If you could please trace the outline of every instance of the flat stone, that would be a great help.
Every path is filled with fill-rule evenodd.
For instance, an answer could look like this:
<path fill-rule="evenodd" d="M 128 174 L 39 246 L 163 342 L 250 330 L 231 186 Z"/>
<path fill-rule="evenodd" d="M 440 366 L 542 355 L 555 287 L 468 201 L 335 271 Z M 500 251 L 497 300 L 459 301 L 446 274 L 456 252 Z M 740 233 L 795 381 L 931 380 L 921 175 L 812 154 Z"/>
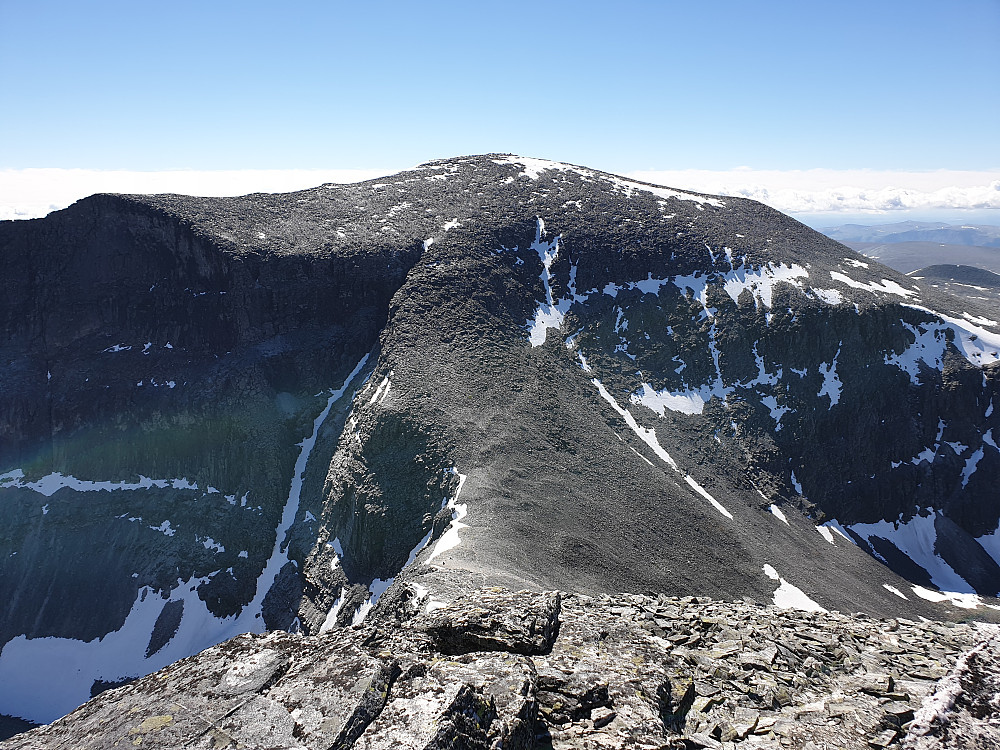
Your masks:
<path fill-rule="evenodd" d="M 260 651 L 251 652 L 241 659 L 235 660 L 223 676 L 219 686 L 220 692 L 230 695 L 237 695 L 256 692 L 273 679 L 276 674 L 289 663 L 289 656 L 268 648 Z"/>
<path fill-rule="evenodd" d="M 707 748 L 710 750 L 723 750 L 723 743 L 704 733 L 695 733 L 684 737 L 685 741 L 689 747 L 702 748 Z"/>
<path fill-rule="evenodd" d="M 525 591 L 515 593 L 488 590 L 476 596 L 461 598 L 414 621 L 413 627 L 429 635 L 436 649 L 446 654 L 462 654 L 477 651 L 503 651 L 521 654 L 544 654 L 551 651 L 557 630 L 560 607 L 560 596 L 558 592 L 536 593 Z"/>
<path fill-rule="evenodd" d="M 868 739 L 868 745 L 873 748 L 885 748 L 892 744 L 899 736 L 898 732 L 894 730 L 886 730 Z"/>
<path fill-rule="evenodd" d="M 612 722 L 617 717 L 617 713 L 609 708 L 605 707 L 597 707 L 591 713 L 591 718 L 594 728 L 597 729 L 601 728 Z"/>
<path fill-rule="evenodd" d="M 887 694 L 891 692 L 894 684 L 891 675 L 885 674 L 874 673 L 865 675 L 859 680 L 858 689 L 863 692 L 879 696 Z"/>

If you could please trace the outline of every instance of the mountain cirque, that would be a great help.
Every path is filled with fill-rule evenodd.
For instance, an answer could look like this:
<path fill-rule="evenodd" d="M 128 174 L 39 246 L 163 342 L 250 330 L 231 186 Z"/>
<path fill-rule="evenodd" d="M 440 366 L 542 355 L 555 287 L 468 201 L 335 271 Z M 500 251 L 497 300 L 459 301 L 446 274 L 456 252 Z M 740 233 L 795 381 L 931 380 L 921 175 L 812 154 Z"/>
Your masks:
<path fill-rule="evenodd" d="M 994 435 L 1000 335 L 992 306 L 896 273 L 760 204 L 645 185 L 584 168 L 502 154 L 441 160 L 378 181 L 240 198 L 96 195 L 40 220 L 0 223 L 0 435 L 0 586 L 7 604 L 0 616 L 0 713 L 49 722 L 99 692 L 248 631 L 291 630 L 317 635 L 365 620 L 403 575 L 435 602 L 485 585 L 596 595 L 621 591 L 740 600 L 913 619 L 991 618 L 1000 582 L 997 487 L 1000 458 Z"/>
<path fill-rule="evenodd" d="M 981 717 L 994 712 L 999 681 L 996 626 L 949 625 L 797 611 L 692 598 L 628 596 L 603 597 L 480 590 L 431 611 L 410 586 L 395 608 L 380 606 L 368 623 L 314 637 L 284 633 L 238 637 L 129 685 L 105 693 L 58 722 L 0 744 L 5 750 L 64 747 L 87 749 L 123 747 L 284 748 L 708 748 L 988 748 L 1000 741 L 1000 726 Z"/>

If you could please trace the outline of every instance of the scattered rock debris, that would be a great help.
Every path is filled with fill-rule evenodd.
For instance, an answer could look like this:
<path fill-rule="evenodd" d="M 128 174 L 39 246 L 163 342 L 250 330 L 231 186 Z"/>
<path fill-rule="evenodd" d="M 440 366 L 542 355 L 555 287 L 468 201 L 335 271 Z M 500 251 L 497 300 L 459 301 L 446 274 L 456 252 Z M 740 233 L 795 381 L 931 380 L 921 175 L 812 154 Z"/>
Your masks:
<path fill-rule="evenodd" d="M 714 750 L 803 748 L 991 748 L 1000 745 L 1000 668 L 1000 635 L 994 626 L 875 619 L 862 614 L 802 612 L 744 602 L 727 603 L 704 598 L 626 595 L 595 597 L 554 593 L 511 592 L 494 588 L 473 592 L 440 609 L 399 621 L 398 614 L 314 637 L 275 631 L 263 636 L 244 635 L 99 696 L 66 717 L 0 744 L 0 748 L 240 748 L 406 750 L 570 748 L 707 748 Z"/>

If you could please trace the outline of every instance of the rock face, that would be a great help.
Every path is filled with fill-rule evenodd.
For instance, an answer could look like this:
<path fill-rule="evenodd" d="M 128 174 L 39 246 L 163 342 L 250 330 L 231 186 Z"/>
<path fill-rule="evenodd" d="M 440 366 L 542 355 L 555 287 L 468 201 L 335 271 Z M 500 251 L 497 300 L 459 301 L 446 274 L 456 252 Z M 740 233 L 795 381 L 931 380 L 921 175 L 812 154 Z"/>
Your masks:
<path fill-rule="evenodd" d="M 314 637 L 281 633 L 239 637 L 130 684 L 102 694 L 62 720 L 0 744 L 4 748 L 285 748 L 622 748 L 642 746 L 683 748 L 880 747 L 993 747 L 1000 739 L 992 697 L 998 658 L 996 636 L 972 626 L 790 611 L 751 604 L 659 596 L 597 597 L 483 590 L 427 612 L 428 601 L 411 588 L 407 606 L 391 611 L 383 606 L 367 624 Z M 485 622 L 493 623 L 490 640 L 481 639 Z M 956 744 L 958 737 L 974 737 L 979 744 Z M 942 746 L 933 734 L 952 738 Z"/>
<path fill-rule="evenodd" d="M 402 574 L 443 602 L 472 587 L 691 595 L 934 619 L 986 615 L 1000 585 L 998 412 L 1000 334 L 992 310 L 889 270 L 759 203 L 649 186 L 580 167 L 500 154 L 437 161 L 379 181 L 241 198 L 94 196 L 41 220 L 0 223 L 0 435 L 0 713 L 49 722 L 104 688 L 157 669 L 239 633 L 281 629 L 317 634 L 363 621 Z M 490 638 L 485 620 L 477 648 Z"/>

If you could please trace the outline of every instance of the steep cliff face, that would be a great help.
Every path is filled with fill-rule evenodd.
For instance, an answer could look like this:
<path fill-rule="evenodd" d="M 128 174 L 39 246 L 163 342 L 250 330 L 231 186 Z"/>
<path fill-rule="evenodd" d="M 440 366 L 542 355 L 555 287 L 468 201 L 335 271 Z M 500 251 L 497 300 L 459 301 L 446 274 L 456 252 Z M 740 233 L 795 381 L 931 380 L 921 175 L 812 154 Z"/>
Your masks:
<path fill-rule="evenodd" d="M 42 221 L 6 224 L 3 235 L 5 389 L 0 395 L 3 489 L 0 574 L 6 605 L 0 619 L 0 641 L 8 644 L 5 664 L 21 674 L 27 661 L 57 680 L 62 664 L 48 656 L 54 649 L 81 666 L 81 685 L 66 686 L 62 712 L 89 695 L 93 685 L 153 669 L 240 631 L 291 626 L 299 593 L 295 565 L 313 545 L 325 462 L 305 463 L 312 450 L 329 458 L 347 410 L 331 394 L 343 395 L 343 381 L 375 345 L 391 298 L 413 256 L 406 250 L 310 257 L 253 249 L 239 251 L 166 210 L 119 197 L 97 196 Z M 103 647 L 96 640 L 118 630 L 120 643 Z M 26 697 L 27 709 L 49 702 L 37 694 Z M 116 661 L 111 651 L 129 652 Z"/>
<path fill-rule="evenodd" d="M 403 570 L 433 594 L 484 582 L 592 593 L 626 591 L 790 601 L 809 607 L 944 617 L 995 595 L 1000 584 L 995 488 L 1000 459 L 994 436 L 1000 333 L 988 310 L 885 268 L 759 204 L 647 186 L 584 168 L 501 155 L 442 160 L 375 182 L 229 199 L 95 196 L 40 221 L 0 223 L 4 386 L 0 395 L 0 583 L 10 602 L 0 618 L 0 712 L 50 720 L 103 686 L 144 673 L 240 632 L 270 628 L 321 630 L 361 621 Z M 66 659 L 79 677 L 51 690 Z"/>

